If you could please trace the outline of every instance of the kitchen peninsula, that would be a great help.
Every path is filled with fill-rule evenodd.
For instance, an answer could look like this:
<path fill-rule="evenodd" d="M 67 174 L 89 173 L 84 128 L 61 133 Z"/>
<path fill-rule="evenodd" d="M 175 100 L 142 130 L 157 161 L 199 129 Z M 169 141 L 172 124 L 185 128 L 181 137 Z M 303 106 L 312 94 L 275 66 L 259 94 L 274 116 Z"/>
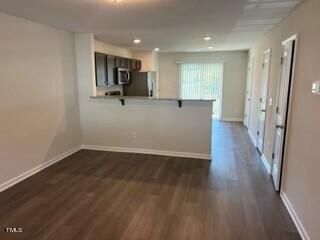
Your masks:
<path fill-rule="evenodd" d="M 88 149 L 108 151 L 128 152 L 143 153 L 174 156 L 203 159 L 211 159 L 211 136 L 212 114 L 212 100 L 185 100 L 177 98 L 134 97 L 124 96 L 106 96 L 97 92 L 95 77 L 94 56 L 95 48 L 93 34 L 76 34 L 77 65 L 78 81 L 83 148 Z M 109 48 L 108 51 L 113 50 Z"/>
<path fill-rule="evenodd" d="M 214 102 L 217 100 L 213 99 L 208 100 L 204 99 L 191 99 L 173 98 L 160 98 L 156 97 L 138 96 L 119 96 L 100 95 L 96 96 L 92 96 L 89 98 L 96 99 L 118 99 L 124 107 L 126 99 L 127 100 L 143 100 L 162 101 L 175 101 L 177 102 L 179 107 L 181 108 L 183 102 L 197 101 L 198 102 Z"/>

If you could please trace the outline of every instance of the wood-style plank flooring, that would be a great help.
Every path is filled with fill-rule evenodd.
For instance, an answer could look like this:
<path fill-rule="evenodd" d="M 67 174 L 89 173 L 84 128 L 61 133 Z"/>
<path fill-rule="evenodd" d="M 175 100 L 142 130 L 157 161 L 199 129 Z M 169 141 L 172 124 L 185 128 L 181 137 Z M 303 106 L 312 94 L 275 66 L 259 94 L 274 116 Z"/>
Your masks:
<path fill-rule="evenodd" d="M 0 239 L 61 240 L 98 240 L 102 239 L 113 240 L 240 240 L 276 240 L 301 239 L 278 194 L 274 192 L 271 180 L 265 171 L 256 150 L 251 143 L 243 126 L 235 123 L 214 123 L 213 161 L 148 155 L 104 152 L 83 150 L 31 177 L 0 194 Z M 23 227 L 23 233 L 4 233 L 4 227 Z"/>

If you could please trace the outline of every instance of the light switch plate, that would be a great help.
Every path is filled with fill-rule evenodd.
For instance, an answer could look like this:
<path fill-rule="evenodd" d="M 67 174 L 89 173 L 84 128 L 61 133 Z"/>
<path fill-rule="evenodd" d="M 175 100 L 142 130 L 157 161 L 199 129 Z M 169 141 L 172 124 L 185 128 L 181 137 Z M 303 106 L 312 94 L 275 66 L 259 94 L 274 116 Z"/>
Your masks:
<path fill-rule="evenodd" d="M 315 94 L 320 94 L 320 81 L 316 81 L 318 82 L 314 82 L 312 85 L 312 92 Z"/>

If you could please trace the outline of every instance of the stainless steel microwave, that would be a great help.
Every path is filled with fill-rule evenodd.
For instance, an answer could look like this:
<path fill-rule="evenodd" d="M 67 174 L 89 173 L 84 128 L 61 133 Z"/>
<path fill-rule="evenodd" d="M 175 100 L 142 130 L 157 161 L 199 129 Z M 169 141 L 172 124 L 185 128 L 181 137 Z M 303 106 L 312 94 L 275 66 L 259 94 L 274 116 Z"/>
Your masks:
<path fill-rule="evenodd" d="M 126 68 L 117 68 L 117 80 L 118 84 L 129 84 L 131 79 L 131 74 L 130 69 Z"/>

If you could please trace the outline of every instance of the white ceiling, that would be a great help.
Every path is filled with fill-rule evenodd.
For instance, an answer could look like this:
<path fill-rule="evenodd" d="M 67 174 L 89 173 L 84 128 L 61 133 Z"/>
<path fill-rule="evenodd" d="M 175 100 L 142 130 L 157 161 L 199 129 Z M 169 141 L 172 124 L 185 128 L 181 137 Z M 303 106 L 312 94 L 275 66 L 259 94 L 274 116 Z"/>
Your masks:
<path fill-rule="evenodd" d="M 174 51 L 208 51 L 207 47 L 210 45 L 214 46 L 214 50 L 229 50 L 248 49 L 251 43 L 264 33 L 271 29 L 293 10 L 301 0 L 123 0 L 119 3 L 115 3 L 110 0 L 0 0 L 0 11 L 74 32 L 87 32 L 94 33 L 97 38 L 106 42 L 131 49 L 152 49 L 159 46 L 163 52 Z M 143 42 L 137 47 L 132 44 L 133 38 L 140 38 Z M 206 35 L 212 36 L 212 41 L 208 43 L 201 38 Z"/>

